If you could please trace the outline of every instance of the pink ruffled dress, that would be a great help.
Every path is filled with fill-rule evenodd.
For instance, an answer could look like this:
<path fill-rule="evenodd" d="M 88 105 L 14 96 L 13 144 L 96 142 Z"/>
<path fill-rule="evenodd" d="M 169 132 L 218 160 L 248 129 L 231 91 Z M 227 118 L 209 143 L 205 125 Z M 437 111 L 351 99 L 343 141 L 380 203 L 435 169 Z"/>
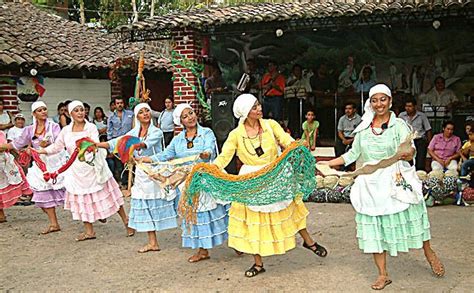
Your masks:
<path fill-rule="evenodd" d="M 64 173 L 64 186 L 66 190 L 65 202 L 64 206 L 66 210 L 70 210 L 74 220 L 92 223 L 100 219 L 105 219 L 116 213 L 124 203 L 123 197 L 119 187 L 107 165 L 106 160 L 106 150 L 99 150 L 96 154 L 93 160 L 93 166 L 85 162 L 81 162 L 77 158 L 70 167 Z M 70 156 L 76 148 L 76 141 L 82 138 L 87 137 L 95 141 L 99 142 L 99 134 L 95 125 L 87 122 L 83 131 L 77 132 L 72 132 L 72 123 L 63 128 L 56 141 L 45 149 L 48 155 L 57 153 L 65 148 Z"/>
<path fill-rule="evenodd" d="M 30 189 L 24 173 L 22 169 L 15 161 L 13 156 L 8 152 L 0 152 L 0 209 L 4 209 L 13 206 L 18 200 L 21 195 L 28 195 L 32 193 L 31 189 Z M 4 131 L 0 131 L 0 144 L 6 144 L 7 142 Z"/>

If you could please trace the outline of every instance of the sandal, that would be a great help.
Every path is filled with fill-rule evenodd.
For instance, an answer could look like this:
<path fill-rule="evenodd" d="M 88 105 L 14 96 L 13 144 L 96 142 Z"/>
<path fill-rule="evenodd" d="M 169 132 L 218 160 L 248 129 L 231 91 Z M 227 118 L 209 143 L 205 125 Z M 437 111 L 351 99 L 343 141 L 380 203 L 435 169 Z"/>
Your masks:
<path fill-rule="evenodd" d="M 245 276 L 250 278 L 251 277 L 257 276 L 258 274 L 263 273 L 266 271 L 263 266 L 263 263 L 261 266 L 254 264 L 252 267 L 245 272 Z M 261 269 L 258 269 L 259 268 Z"/>
<path fill-rule="evenodd" d="M 132 237 L 134 236 L 136 231 L 135 230 L 135 229 L 127 227 L 127 236 L 125 237 Z"/>
<path fill-rule="evenodd" d="M 158 247 L 154 247 L 149 244 L 148 244 L 146 245 L 140 249 L 139 248 L 138 253 L 143 253 L 156 251 L 157 252 L 162 250 Z"/>
<path fill-rule="evenodd" d="M 392 283 L 392 281 L 387 277 L 389 276 L 379 276 L 374 284 L 371 285 L 371 288 L 374 290 L 382 290 L 388 285 Z"/>
<path fill-rule="evenodd" d="M 431 252 L 432 253 L 430 257 L 426 256 L 427 260 L 429 263 L 431 267 L 432 271 L 435 275 L 437 277 L 443 277 L 445 273 L 445 270 L 443 265 L 440 260 L 437 256 L 435 252 L 432 249 Z"/>
<path fill-rule="evenodd" d="M 60 227 L 58 226 L 48 226 L 48 228 L 40 232 L 41 235 L 45 235 L 47 234 L 61 231 Z"/>
<path fill-rule="evenodd" d="M 5 216 L 4 218 L 2 218 L 0 219 L 0 223 L 3 223 L 8 222 Z"/>
<path fill-rule="evenodd" d="M 75 240 L 79 242 L 79 241 L 83 241 L 96 239 L 95 233 L 92 235 L 87 234 L 87 233 L 84 232 L 80 234 L 76 238 Z"/>
<path fill-rule="evenodd" d="M 199 254 L 199 253 L 194 255 L 189 258 L 188 257 L 188 262 L 193 263 L 195 263 L 201 261 L 210 259 L 210 257 L 207 253 L 207 255 Z"/>
<path fill-rule="evenodd" d="M 308 249 L 312 251 L 314 253 L 320 257 L 326 257 L 327 255 L 327 251 L 324 247 L 320 245 L 316 242 L 315 241 L 313 245 L 307 245 L 306 242 L 303 242 L 303 247 Z"/>
<path fill-rule="evenodd" d="M 239 251 L 235 249 L 233 249 L 238 256 L 240 256 L 244 254 L 244 252 Z"/>
<path fill-rule="evenodd" d="M 98 221 L 102 223 L 107 223 L 107 219 L 99 219 Z"/>

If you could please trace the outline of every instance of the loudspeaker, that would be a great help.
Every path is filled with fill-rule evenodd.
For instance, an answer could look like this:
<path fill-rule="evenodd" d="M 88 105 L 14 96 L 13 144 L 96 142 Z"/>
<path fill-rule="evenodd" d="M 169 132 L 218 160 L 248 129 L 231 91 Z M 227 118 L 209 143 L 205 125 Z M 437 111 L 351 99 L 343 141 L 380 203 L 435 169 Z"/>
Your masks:
<path fill-rule="evenodd" d="M 227 139 L 229 132 L 235 128 L 235 121 L 232 109 L 234 101 L 234 95 L 231 93 L 217 93 L 212 95 L 211 100 L 211 106 L 212 128 L 215 134 L 217 140 L 220 145 Z"/>

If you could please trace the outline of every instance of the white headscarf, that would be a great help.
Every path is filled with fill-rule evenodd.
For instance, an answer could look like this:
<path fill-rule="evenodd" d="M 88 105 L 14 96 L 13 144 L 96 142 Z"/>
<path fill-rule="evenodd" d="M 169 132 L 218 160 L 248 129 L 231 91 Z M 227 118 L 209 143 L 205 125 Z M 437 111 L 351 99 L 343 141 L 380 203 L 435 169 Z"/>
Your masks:
<path fill-rule="evenodd" d="M 173 113 L 173 121 L 175 125 L 182 126 L 181 120 L 181 116 L 182 112 L 186 109 L 193 109 L 190 104 L 184 103 L 177 105 Z"/>
<path fill-rule="evenodd" d="M 234 102 L 233 109 L 234 116 L 238 119 L 239 119 L 239 123 L 243 123 L 247 117 L 250 111 L 257 101 L 257 99 L 254 95 L 250 94 L 240 94 Z"/>
<path fill-rule="evenodd" d="M 46 104 L 42 101 L 35 101 L 31 106 L 31 113 L 32 113 L 34 129 L 36 129 L 36 119 L 33 114 L 33 112 L 42 107 L 43 107 L 47 108 Z"/>
<path fill-rule="evenodd" d="M 38 101 L 34 102 L 31 106 L 31 113 L 32 113 L 38 109 L 42 107 L 43 107 L 47 108 L 46 104 L 42 101 Z"/>
<path fill-rule="evenodd" d="M 392 99 L 392 96 L 391 91 L 387 85 L 383 84 L 377 84 L 370 89 L 369 93 L 369 97 L 366 101 L 364 105 L 364 114 L 363 114 L 361 123 L 357 126 L 353 132 L 353 134 L 354 134 L 363 130 L 370 126 L 374 118 L 375 114 L 375 112 L 371 105 L 370 101 L 372 96 L 379 93 L 382 93 L 388 96 Z M 389 109 L 393 105 L 391 101 Z"/>
<path fill-rule="evenodd" d="M 146 103 L 141 103 L 136 106 L 135 105 L 134 112 L 134 128 L 140 128 L 140 123 L 137 116 L 138 116 L 139 111 L 144 108 L 146 108 L 151 111 L 151 110 L 150 106 Z"/>
<path fill-rule="evenodd" d="M 83 107 L 84 109 L 84 106 L 82 102 L 78 100 L 75 100 L 71 102 L 68 105 L 68 113 L 71 114 L 74 109 L 79 106 Z"/>

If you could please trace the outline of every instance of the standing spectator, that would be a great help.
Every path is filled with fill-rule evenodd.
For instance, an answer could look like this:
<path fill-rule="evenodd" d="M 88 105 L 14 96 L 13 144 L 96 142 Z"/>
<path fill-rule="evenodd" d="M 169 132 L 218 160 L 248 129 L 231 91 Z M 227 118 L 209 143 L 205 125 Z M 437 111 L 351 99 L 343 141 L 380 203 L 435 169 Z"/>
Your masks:
<path fill-rule="evenodd" d="M 90 109 L 91 108 L 89 104 L 87 103 L 83 103 L 84 105 L 85 115 L 85 119 L 89 122 L 91 121 L 89 117 Z"/>
<path fill-rule="evenodd" d="M 108 119 L 107 126 L 107 141 L 117 137 L 122 136 L 132 129 L 134 115 L 133 111 L 128 110 L 124 109 L 125 106 L 123 98 L 117 97 L 115 100 L 115 105 L 116 109 L 113 115 Z M 128 178 L 125 174 L 122 176 L 123 166 L 122 162 L 118 158 L 114 157 L 114 161 L 115 165 L 114 171 L 116 172 L 116 178 L 120 178 L 121 183 L 123 187 L 127 187 Z"/>
<path fill-rule="evenodd" d="M 114 115 L 115 109 L 115 102 L 113 99 L 111 102 L 110 100 L 109 106 L 109 110 L 106 114 L 107 119 L 108 118 L 112 117 L 113 113 Z"/>
<path fill-rule="evenodd" d="M 59 124 L 61 128 L 65 127 L 66 126 L 72 122 L 69 112 L 66 110 L 59 118 Z M 66 100 L 64 103 L 64 107 L 67 109 L 68 106 L 71 101 L 70 100 Z"/>
<path fill-rule="evenodd" d="M 250 93 L 257 97 L 260 97 L 260 88 L 259 84 L 262 78 L 262 76 L 258 69 L 256 62 L 254 59 L 249 59 L 245 62 L 247 63 L 247 68 L 246 72 L 250 77 L 250 79 L 244 92 L 246 93 Z"/>
<path fill-rule="evenodd" d="M 14 117 L 14 127 L 13 127 L 8 131 L 7 138 L 8 142 L 10 142 L 16 139 L 20 136 L 23 131 L 25 124 L 25 120 L 24 115 L 20 114 L 16 114 Z"/>
<path fill-rule="evenodd" d="M 0 99 L 0 131 L 3 131 L 7 136 L 7 132 L 9 128 L 13 127 L 12 119 L 11 114 L 10 112 L 4 111 L 4 108 L 3 99 Z"/>
<path fill-rule="evenodd" d="M 205 92 L 207 97 L 209 97 L 214 93 L 219 93 L 225 91 L 226 85 L 224 80 L 222 76 L 222 72 L 217 64 L 212 67 L 212 71 L 211 76 L 207 78 L 204 84 Z"/>
<path fill-rule="evenodd" d="M 169 97 L 165 99 L 165 107 L 164 111 L 161 112 L 158 118 L 158 122 L 157 125 L 163 132 L 164 136 L 165 146 L 168 146 L 172 139 L 174 135 L 174 128 L 173 117 L 174 107 L 173 100 Z"/>
<path fill-rule="evenodd" d="M 443 106 L 447 107 L 447 111 L 452 105 L 454 103 L 458 101 L 458 99 L 452 90 L 446 88 L 445 79 L 441 76 L 436 77 L 434 82 L 434 86 L 424 97 L 423 102 L 428 103 L 435 106 Z"/>
<path fill-rule="evenodd" d="M 309 81 L 303 74 L 303 69 L 301 65 L 295 64 L 292 69 L 292 73 L 287 82 L 285 89 L 285 98 L 287 99 L 288 115 L 288 127 L 291 131 L 293 133 L 293 137 L 300 137 L 301 133 L 300 128 L 301 121 L 300 112 L 300 103 L 301 99 L 306 99 L 308 94 L 312 91 Z M 303 114 L 301 112 L 301 117 Z"/>
<path fill-rule="evenodd" d="M 368 93 L 371 88 L 376 85 L 376 81 L 372 79 L 373 71 L 370 65 L 365 65 L 362 70 L 360 78 L 354 84 L 354 89 L 356 93 Z"/>
<path fill-rule="evenodd" d="M 60 102 L 57 107 L 57 115 L 53 116 L 52 120 L 56 123 L 59 124 L 60 122 L 60 118 L 63 114 L 67 112 L 67 106 L 62 102 Z"/>
<path fill-rule="evenodd" d="M 103 109 L 100 107 L 96 107 L 94 110 L 94 115 L 93 122 L 96 126 L 99 132 L 99 139 L 102 143 L 102 141 L 107 141 L 107 118 L 104 113 Z"/>
<path fill-rule="evenodd" d="M 425 166 L 427 151 L 428 144 L 432 138 L 432 129 L 428 119 L 425 113 L 417 111 L 417 106 L 416 100 L 412 98 L 413 99 L 408 99 L 405 103 L 405 111 L 400 113 L 399 117 L 408 123 L 413 129 L 417 133 L 417 137 L 414 141 L 416 149 L 416 159 L 415 157 L 416 170 L 425 170 Z"/>
<path fill-rule="evenodd" d="M 438 134 L 434 135 L 428 147 L 428 151 L 432 159 L 431 166 L 432 170 L 444 170 L 446 169 L 456 171 L 458 165 L 456 160 L 460 157 L 459 151 L 461 147 L 461 143 L 460 138 L 453 134 L 454 130 L 454 122 L 450 121 L 443 122 L 443 132 Z"/>
<path fill-rule="evenodd" d="M 328 68 L 327 64 L 325 62 L 321 62 L 318 66 L 316 70 L 314 70 L 314 75 L 310 79 L 310 84 L 315 101 L 310 103 L 314 105 L 312 106 L 321 107 L 321 99 L 325 96 L 329 94 L 334 92 L 336 88 L 336 83 L 334 78 L 329 75 Z"/>
<path fill-rule="evenodd" d="M 348 149 L 349 150 L 354 140 L 355 134 L 352 133 L 359 124 L 361 122 L 361 118 L 357 111 L 355 103 L 350 102 L 345 104 L 345 109 L 344 107 L 345 115 L 339 118 L 337 129 L 338 139 L 336 143 L 336 156 L 338 157 L 345 153 Z"/>
<path fill-rule="evenodd" d="M 282 120 L 283 116 L 283 98 L 285 87 L 285 77 L 279 73 L 277 63 L 274 61 L 268 61 L 268 72 L 264 74 L 260 85 L 263 91 L 263 115 L 265 119 L 271 117 L 275 120 L 278 121 Z"/>
<path fill-rule="evenodd" d="M 315 150 L 317 137 L 318 135 L 319 123 L 315 118 L 315 114 L 313 110 L 308 110 L 306 114 L 306 121 L 302 124 L 303 134 L 301 138 L 301 140 L 306 140 L 308 144 L 308 146 L 311 151 Z"/>

